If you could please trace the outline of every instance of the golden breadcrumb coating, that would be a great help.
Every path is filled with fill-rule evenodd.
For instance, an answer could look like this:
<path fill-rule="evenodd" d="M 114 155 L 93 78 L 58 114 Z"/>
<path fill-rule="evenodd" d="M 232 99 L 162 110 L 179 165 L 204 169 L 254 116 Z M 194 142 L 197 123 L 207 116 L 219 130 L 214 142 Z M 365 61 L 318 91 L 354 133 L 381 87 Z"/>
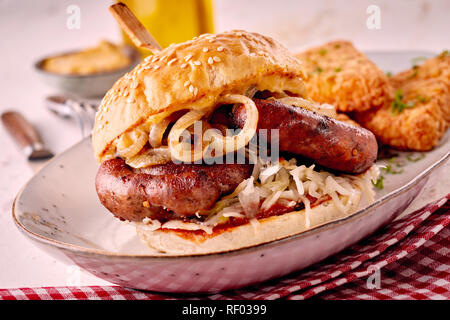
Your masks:
<path fill-rule="evenodd" d="M 390 99 L 392 91 L 388 83 L 388 79 L 384 72 L 382 71 L 362 53 L 355 48 L 350 41 L 335 41 L 308 50 L 297 55 L 304 65 L 308 78 L 306 85 L 308 97 L 315 101 L 323 103 L 327 103 L 335 105 L 338 111 L 346 112 L 357 111 L 363 111 L 375 108 L 383 105 Z"/>
<path fill-rule="evenodd" d="M 357 121 L 376 135 L 380 142 L 402 150 L 427 151 L 436 146 L 450 125 L 450 57 L 447 53 L 428 60 L 421 65 L 400 73 L 391 78 L 389 82 L 392 86 L 396 97 L 378 110 L 359 113 L 355 115 Z"/>
<path fill-rule="evenodd" d="M 445 51 L 436 57 L 425 60 L 421 65 L 417 65 L 410 69 L 402 72 L 396 75 L 389 81 L 399 87 L 400 84 L 396 83 L 403 83 L 408 80 L 419 79 L 441 79 L 449 84 L 450 84 L 450 55 L 448 51 Z"/>

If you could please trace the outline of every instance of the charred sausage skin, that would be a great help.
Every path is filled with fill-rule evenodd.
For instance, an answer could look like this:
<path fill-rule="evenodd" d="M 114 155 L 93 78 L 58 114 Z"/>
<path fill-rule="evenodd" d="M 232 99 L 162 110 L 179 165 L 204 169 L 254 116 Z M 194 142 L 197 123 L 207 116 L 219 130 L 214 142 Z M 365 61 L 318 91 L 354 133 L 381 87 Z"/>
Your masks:
<path fill-rule="evenodd" d="M 311 159 L 316 163 L 328 168 L 348 173 L 361 173 L 370 168 L 376 159 L 378 148 L 375 136 L 369 131 L 308 110 L 303 108 L 283 104 L 275 100 L 267 100 L 253 99 L 259 112 L 259 119 L 257 129 L 268 129 L 268 141 L 270 141 L 270 129 L 279 129 L 279 150 L 301 155 Z M 246 117 L 245 110 L 242 105 L 233 109 L 233 121 L 239 127 L 244 127 Z"/>
<path fill-rule="evenodd" d="M 179 219 L 205 213 L 208 209 L 212 208 L 221 196 L 234 191 L 238 184 L 251 175 L 252 166 L 247 164 L 216 164 L 212 165 L 190 164 L 178 164 L 170 163 L 139 169 L 134 169 L 128 166 L 122 159 L 116 158 L 102 163 L 96 177 L 96 187 L 99 198 L 102 204 L 117 217 L 123 220 L 140 221 L 146 217 L 161 220 Z"/>

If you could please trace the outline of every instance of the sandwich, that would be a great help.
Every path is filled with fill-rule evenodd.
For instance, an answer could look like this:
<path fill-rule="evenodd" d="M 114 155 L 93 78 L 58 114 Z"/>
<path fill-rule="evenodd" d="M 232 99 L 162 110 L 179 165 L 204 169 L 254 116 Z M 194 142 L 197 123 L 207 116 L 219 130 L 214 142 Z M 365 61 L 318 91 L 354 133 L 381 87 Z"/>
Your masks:
<path fill-rule="evenodd" d="M 133 70 L 118 80 L 105 96 L 97 113 L 92 138 L 94 153 L 100 164 L 95 183 L 99 200 L 115 217 L 134 225 L 142 242 L 153 249 L 169 254 L 204 254 L 234 250 L 264 243 L 294 235 L 354 213 L 362 201 L 373 201 L 373 183 L 379 172 L 374 164 L 377 156 L 377 141 L 370 131 L 339 120 L 334 106 L 312 102 L 305 94 L 305 76 L 300 60 L 272 38 L 243 31 L 231 31 L 214 35 L 206 34 L 187 42 L 173 45 L 147 58 Z"/>

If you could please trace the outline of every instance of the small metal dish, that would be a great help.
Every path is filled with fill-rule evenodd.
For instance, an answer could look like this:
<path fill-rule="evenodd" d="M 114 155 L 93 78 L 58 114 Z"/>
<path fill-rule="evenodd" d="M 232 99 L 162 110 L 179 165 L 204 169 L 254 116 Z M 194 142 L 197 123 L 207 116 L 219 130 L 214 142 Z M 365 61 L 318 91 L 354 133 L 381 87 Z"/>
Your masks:
<path fill-rule="evenodd" d="M 128 57 L 130 57 L 131 62 L 128 66 L 112 71 L 97 73 L 86 75 L 79 75 L 61 74 L 47 71 L 43 69 L 43 64 L 46 59 L 71 53 L 75 51 L 51 55 L 38 60 L 34 65 L 35 69 L 46 84 L 58 90 L 58 92 L 86 98 L 91 98 L 102 97 L 123 74 L 130 71 L 140 62 L 141 58 L 140 53 L 132 47 L 126 46 L 123 49 Z"/>

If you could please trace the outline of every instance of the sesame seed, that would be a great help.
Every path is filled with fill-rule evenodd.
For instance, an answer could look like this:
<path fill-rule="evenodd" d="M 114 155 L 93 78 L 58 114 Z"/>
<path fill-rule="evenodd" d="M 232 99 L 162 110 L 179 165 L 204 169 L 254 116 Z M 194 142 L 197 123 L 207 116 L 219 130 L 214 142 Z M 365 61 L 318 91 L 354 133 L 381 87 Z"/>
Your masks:
<path fill-rule="evenodd" d="M 215 63 L 214 62 L 213 58 L 211 57 L 208 58 L 208 63 L 211 64 Z"/>
<path fill-rule="evenodd" d="M 214 42 L 214 39 L 211 39 L 207 42 L 212 43 Z"/>
<path fill-rule="evenodd" d="M 184 87 L 186 87 L 190 85 L 190 81 L 189 80 L 184 83 Z"/>
<path fill-rule="evenodd" d="M 142 69 L 148 70 L 152 68 L 152 66 L 146 66 Z"/>
<path fill-rule="evenodd" d="M 195 87 L 194 90 L 194 95 L 197 95 L 198 91 L 198 88 Z"/>
<path fill-rule="evenodd" d="M 189 90 L 192 94 L 194 91 L 194 86 L 192 85 L 189 86 Z"/>
<path fill-rule="evenodd" d="M 183 63 L 180 67 L 184 69 L 185 68 L 187 67 L 187 64 L 185 63 Z"/>
<path fill-rule="evenodd" d="M 221 60 L 218 56 L 214 56 L 213 59 L 215 62 L 221 62 Z"/>
<path fill-rule="evenodd" d="M 192 58 L 192 54 L 188 54 L 190 55 L 188 55 L 183 59 L 187 62 L 188 61 Z"/>
<path fill-rule="evenodd" d="M 209 51 L 210 50 L 206 47 L 204 47 L 203 49 L 203 53 L 204 51 L 205 53 Z"/>
<path fill-rule="evenodd" d="M 257 55 L 253 52 L 249 54 L 250 56 L 255 57 Z"/>
<path fill-rule="evenodd" d="M 155 65 L 154 68 L 154 70 L 158 70 L 160 67 L 160 65 Z"/>
<path fill-rule="evenodd" d="M 201 64 L 201 62 L 199 61 L 194 61 L 193 63 L 198 66 L 202 65 Z"/>
<path fill-rule="evenodd" d="M 225 48 L 221 46 L 217 48 L 217 51 L 222 52 L 224 49 Z"/>
<path fill-rule="evenodd" d="M 168 66 L 172 65 L 173 63 L 177 61 L 177 58 L 175 58 L 173 59 L 168 62 Z"/>
<path fill-rule="evenodd" d="M 134 103 L 135 101 L 135 99 L 131 97 L 127 99 L 127 102 L 130 103 Z"/>

